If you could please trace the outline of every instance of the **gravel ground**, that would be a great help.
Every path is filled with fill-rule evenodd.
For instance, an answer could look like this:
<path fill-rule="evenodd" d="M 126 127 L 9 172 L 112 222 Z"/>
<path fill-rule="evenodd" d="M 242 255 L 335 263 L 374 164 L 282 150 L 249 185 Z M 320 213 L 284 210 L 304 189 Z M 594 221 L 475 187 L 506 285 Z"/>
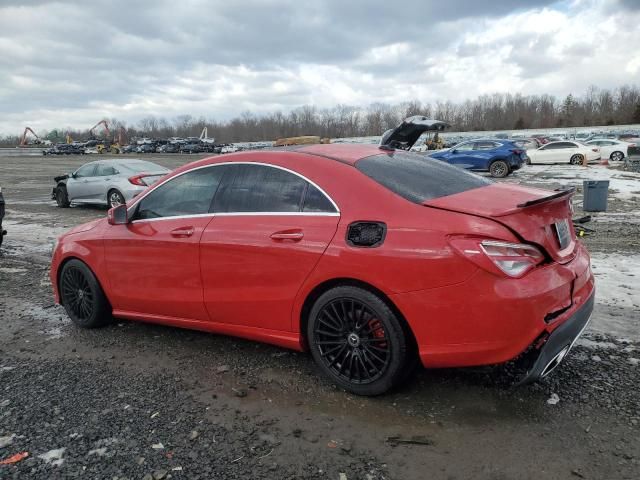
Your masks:
<path fill-rule="evenodd" d="M 13 465 L 0 465 L 0 478 L 94 478 L 98 479 L 207 478 L 450 479 L 637 478 L 640 470 L 640 345 L 637 308 L 609 311 L 601 304 L 598 321 L 604 327 L 592 330 L 561 367 L 547 380 L 528 387 L 511 388 L 508 367 L 419 371 L 410 385 L 381 398 L 360 398 L 344 393 L 323 379 L 307 355 L 227 337 L 125 321 L 98 330 L 86 331 L 73 328 L 62 309 L 53 305 L 47 272 L 51 240 L 68 228 L 106 213 L 100 208 L 57 209 L 48 198 L 52 177 L 84 162 L 87 158 L 0 157 L 0 179 L 7 202 L 7 237 L 0 256 L 0 460 L 24 451 L 30 455 Z M 611 215 L 594 222 L 598 235 L 584 239 L 594 254 L 637 255 L 638 230 L 632 220 L 637 211 L 633 198 L 610 202 Z M 521 174 L 507 180 L 554 187 L 553 171 L 541 175 Z M 606 333 L 615 312 L 631 333 L 625 336 Z M 170 168 L 196 157 L 158 156 L 154 159 Z"/>

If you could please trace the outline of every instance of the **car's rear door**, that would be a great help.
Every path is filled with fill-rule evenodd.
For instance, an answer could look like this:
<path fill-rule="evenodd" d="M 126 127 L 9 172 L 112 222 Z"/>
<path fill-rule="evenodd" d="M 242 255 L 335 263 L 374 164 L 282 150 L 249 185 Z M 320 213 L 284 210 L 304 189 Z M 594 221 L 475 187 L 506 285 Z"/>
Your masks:
<path fill-rule="evenodd" d="M 555 143 L 549 143 L 535 150 L 528 152 L 532 164 L 554 163 L 562 156 L 559 149 L 559 145 Z"/>
<path fill-rule="evenodd" d="M 191 170 L 171 178 L 151 191 L 129 209 L 133 220 L 125 225 L 114 225 L 109 227 L 104 238 L 105 255 L 110 285 L 110 300 L 116 312 L 125 312 L 131 316 L 137 314 L 167 318 L 205 321 L 209 320 L 203 301 L 203 291 L 200 270 L 199 242 L 205 228 L 212 218 L 211 203 L 225 170 L 224 166 L 208 166 Z"/>
<path fill-rule="evenodd" d="M 470 156 L 471 162 L 470 169 L 475 170 L 488 170 L 491 160 L 496 156 L 497 150 L 501 145 L 500 143 L 491 141 L 476 141 Z"/>
<path fill-rule="evenodd" d="M 214 218 L 206 227 L 201 240 L 201 262 L 205 305 L 212 321 L 272 330 L 291 331 L 292 308 L 296 293 L 319 260 L 335 234 L 339 219 L 339 209 L 317 186 L 294 172 L 276 166 L 250 163 L 234 164 L 233 175 L 226 175 L 214 201 Z"/>
<path fill-rule="evenodd" d="M 89 187 L 90 189 L 88 198 L 96 202 L 103 203 L 107 203 L 107 193 L 114 176 L 117 175 L 117 171 L 111 163 L 99 162 L 94 177 L 95 181 L 89 182 Z"/>

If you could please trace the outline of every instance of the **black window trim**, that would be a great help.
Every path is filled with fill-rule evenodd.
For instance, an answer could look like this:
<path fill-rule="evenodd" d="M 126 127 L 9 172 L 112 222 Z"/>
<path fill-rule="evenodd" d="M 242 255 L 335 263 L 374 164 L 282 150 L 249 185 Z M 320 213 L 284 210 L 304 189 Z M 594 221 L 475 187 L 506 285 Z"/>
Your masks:
<path fill-rule="evenodd" d="M 217 213 L 211 212 L 200 214 L 180 215 L 143 219 L 135 219 L 130 222 L 133 223 L 167 220 L 169 219 L 188 218 L 223 216 L 340 216 L 340 209 L 330 195 L 318 185 L 303 175 L 297 172 L 281 166 L 262 162 L 242 161 L 236 162 L 224 162 L 205 165 L 184 171 L 167 179 L 160 183 L 154 185 L 148 190 L 137 197 L 127 211 L 129 218 L 131 218 L 136 214 L 140 202 L 157 188 L 185 174 L 206 168 L 212 168 L 227 165 L 259 165 L 279 169 L 295 175 L 317 188 L 330 202 L 335 209 L 335 212 L 228 212 L 221 212 Z M 212 206 L 219 189 L 219 187 L 212 200 Z M 223 183 L 224 175 L 219 185 Z"/>

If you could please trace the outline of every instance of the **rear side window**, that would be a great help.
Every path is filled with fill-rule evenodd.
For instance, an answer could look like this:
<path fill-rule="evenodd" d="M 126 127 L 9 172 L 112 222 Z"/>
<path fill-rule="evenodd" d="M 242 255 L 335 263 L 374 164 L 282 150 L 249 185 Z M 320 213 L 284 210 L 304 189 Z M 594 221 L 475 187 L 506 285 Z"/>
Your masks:
<path fill-rule="evenodd" d="M 382 154 L 364 158 L 356 162 L 356 168 L 366 175 L 393 192 L 412 202 L 420 204 L 428 200 L 459 193 L 491 184 L 491 181 L 462 169 L 438 160 L 410 153 L 397 151 L 392 154 Z"/>
<path fill-rule="evenodd" d="M 97 170 L 95 175 L 98 176 L 105 176 L 116 175 L 117 173 L 116 169 L 113 166 L 105 164 L 102 164 L 98 165 Z"/>
<path fill-rule="evenodd" d="M 142 199 L 140 202 L 134 219 L 147 219 L 154 218 L 204 214 L 208 213 L 215 193 L 226 170 L 225 166 L 213 166 L 194 170 L 176 177 L 161 185 Z"/>
<path fill-rule="evenodd" d="M 475 142 L 474 150 L 488 150 L 496 148 L 501 145 L 498 143 L 487 141 L 482 141 L 478 142 Z"/>
<path fill-rule="evenodd" d="M 337 211 L 334 206 L 328 198 L 317 188 L 314 185 L 308 184 L 303 207 L 303 212 L 316 213 L 333 213 Z"/>
<path fill-rule="evenodd" d="M 300 177 L 284 170 L 267 166 L 244 164 L 234 166 L 235 174 L 227 185 L 227 180 L 216 197 L 214 212 L 219 213 L 237 213 L 248 212 L 277 213 L 300 212 L 302 208 L 303 197 L 308 183 Z"/>

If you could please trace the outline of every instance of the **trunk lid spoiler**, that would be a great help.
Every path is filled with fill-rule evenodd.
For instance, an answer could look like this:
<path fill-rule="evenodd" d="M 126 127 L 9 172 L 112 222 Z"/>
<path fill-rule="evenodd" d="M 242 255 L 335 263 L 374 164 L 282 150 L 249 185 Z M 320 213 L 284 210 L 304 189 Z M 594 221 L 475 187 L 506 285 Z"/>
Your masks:
<path fill-rule="evenodd" d="M 563 263 L 570 261 L 573 257 L 577 240 L 571 219 L 572 217 L 571 198 L 575 192 L 575 188 L 552 192 L 541 189 L 501 183 L 495 183 L 490 185 L 452 195 L 422 202 L 425 206 L 488 218 L 497 222 L 508 228 L 524 241 L 540 246 L 556 261 Z M 561 245 L 558 230 L 566 221 L 570 237 L 567 244 Z"/>

